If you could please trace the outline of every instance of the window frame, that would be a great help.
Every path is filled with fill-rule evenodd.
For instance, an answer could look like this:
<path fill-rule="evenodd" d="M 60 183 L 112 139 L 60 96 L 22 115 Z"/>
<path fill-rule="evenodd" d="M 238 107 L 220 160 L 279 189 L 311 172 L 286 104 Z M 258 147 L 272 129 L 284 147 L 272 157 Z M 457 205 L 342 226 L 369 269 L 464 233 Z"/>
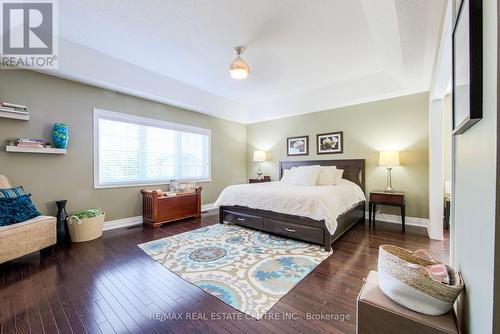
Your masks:
<path fill-rule="evenodd" d="M 192 181 L 200 183 L 212 182 L 211 174 L 212 166 L 211 155 L 211 129 L 197 127 L 176 123 L 169 122 L 130 114 L 122 113 L 96 108 L 93 108 L 93 173 L 94 189 L 116 188 L 133 187 L 157 185 L 163 185 L 168 184 L 168 181 L 160 180 L 153 180 L 149 182 L 141 181 L 125 182 L 117 182 L 102 184 L 99 183 L 99 119 L 105 119 L 115 121 L 124 122 L 139 125 L 148 126 L 171 130 L 204 135 L 208 136 L 208 149 L 207 153 L 208 167 L 208 177 L 200 179 L 181 179 L 178 181 Z"/>

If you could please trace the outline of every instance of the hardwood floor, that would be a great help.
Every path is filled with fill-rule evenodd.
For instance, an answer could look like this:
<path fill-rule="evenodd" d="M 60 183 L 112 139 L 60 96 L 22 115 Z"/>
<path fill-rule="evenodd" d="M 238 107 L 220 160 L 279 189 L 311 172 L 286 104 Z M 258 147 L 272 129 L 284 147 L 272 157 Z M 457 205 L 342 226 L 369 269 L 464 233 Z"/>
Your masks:
<path fill-rule="evenodd" d="M 403 236 L 400 225 L 379 223 L 370 230 L 367 224 L 358 224 L 333 245 L 333 255 L 322 263 L 269 311 L 266 318 L 259 321 L 249 318 L 167 270 L 138 248 L 137 244 L 184 232 L 217 222 L 217 213 L 206 213 L 199 219 L 192 219 L 164 226 L 157 229 L 138 227 L 105 232 L 103 238 L 90 242 L 57 248 L 53 256 L 41 260 L 37 253 L 0 265 L 0 333 L 160 333 L 354 333 L 355 325 L 356 297 L 369 270 L 376 269 L 378 245 L 389 243 L 413 249 L 426 248 L 443 260 L 448 261 L 449 241 L 430 241 L 423 230 L 410 226 Z M 344 321 L 327 319 L 335 315 L 344 317 Z M 166 320 L 166 316 L 183 318 Z M 316 319 L 306 319 L 311 313 Z"/>

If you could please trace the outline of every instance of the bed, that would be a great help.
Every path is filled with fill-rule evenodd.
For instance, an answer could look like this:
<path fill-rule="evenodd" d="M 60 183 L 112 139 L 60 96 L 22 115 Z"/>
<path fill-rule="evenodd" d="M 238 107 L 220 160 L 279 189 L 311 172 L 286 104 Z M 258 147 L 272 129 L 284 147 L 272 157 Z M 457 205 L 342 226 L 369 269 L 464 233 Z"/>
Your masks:
<path fill-rule="evenodd" d="M 242 205 L 240 203 L 247 203 L 244 199 L 227 201 L 221 199 L 223 191 L 216 204 L 231 202 L 231 205 L 219 205 L 219 223 L 225 222 L 263 231 L 285 237 L 322 245 L 326 251 L 330 251 L 332 243 L 340 237 L 359 221 L 364 221 L 365 213 L 365 163 L 364 159 L 350 159 L 348 160 L 318 160 L 296 161 L 280 161 L 279 166 L 279 176 L 281 180 L 284 170 L 293 168 L 293 167 L 318 165 L 323 166 L 335 166 L 339 169 L 344 170 L 343 179 L 347 180 L 343 184 L 352 183 L 361 189 L 362 197 L 336 217 L 334 225 L 318 217 L 313 218 Z M 247 188 L 253 192 L 263 188 L 262 194 L 266 194 L 265 189 L 280 192 L 279 184 L 271 185 L 262 184 L 242 185 L 240 187 L 262 187 L 260 188 Z M 332 207 L 332 210 L 339 210 Z M 310 196 L 314 196 L 313 191 Z"/>

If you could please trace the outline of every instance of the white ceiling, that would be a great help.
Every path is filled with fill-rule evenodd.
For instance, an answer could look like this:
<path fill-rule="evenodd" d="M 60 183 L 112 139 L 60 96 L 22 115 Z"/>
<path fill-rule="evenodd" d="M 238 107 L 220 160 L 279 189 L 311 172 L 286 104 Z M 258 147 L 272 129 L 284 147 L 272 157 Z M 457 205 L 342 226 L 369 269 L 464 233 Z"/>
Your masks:
<path fill-rule="evenodd" d="M 244 123 L 254 122 L 428 90 L 443 17 L 445 0 L 288 0 L 284 1 L 256 0 L 106 0 L 59 0 L 59 69 L 50 72 L 51 74 L 121 91 Z M 252 69 L 249 78 L 241 81 L 230 79 L 227 67 L 234 57 L 233 46 L 242 45 L 248 47 L 243 57 Z"/>

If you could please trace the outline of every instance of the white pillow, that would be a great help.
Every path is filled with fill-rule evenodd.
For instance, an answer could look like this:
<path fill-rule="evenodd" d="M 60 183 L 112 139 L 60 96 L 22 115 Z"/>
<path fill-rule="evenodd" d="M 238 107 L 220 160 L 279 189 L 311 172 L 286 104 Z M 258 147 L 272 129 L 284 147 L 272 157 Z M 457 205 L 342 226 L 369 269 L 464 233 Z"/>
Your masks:
<path fill-rule="evenodd" d="M 282 177 L 280 181 L 287 184 L 294 184 L 294 179 L 295 173 L 294 173 L 296 169 L 294 166 L 292 169 L 285 169 L 284 168 Z"/>
<path fill-rule="evenodd" d="M 344 170 L 338 169 L 336 169 L 336 173 L 335 182 L 334 180 L 333 185 L 335 185 L 339 184 L 342 178 Z"/>
<path fill-rule="evenodd" d="M 306 186 L 315 186 L 317 182 L 320 171 L 320 165 L 315 165 L 313 166 L 301 166 L 296 168 L 293 172 L 293 183 L 291 184 Z"/>
<path fill-rule="evenodd" d="M 317 181 L 317 185 L 320 185 L 329 186 L 333 185 L 337 177 L 337 173 L 336 166 L 321 166 L 320 168 L 320 172 Z"/>

